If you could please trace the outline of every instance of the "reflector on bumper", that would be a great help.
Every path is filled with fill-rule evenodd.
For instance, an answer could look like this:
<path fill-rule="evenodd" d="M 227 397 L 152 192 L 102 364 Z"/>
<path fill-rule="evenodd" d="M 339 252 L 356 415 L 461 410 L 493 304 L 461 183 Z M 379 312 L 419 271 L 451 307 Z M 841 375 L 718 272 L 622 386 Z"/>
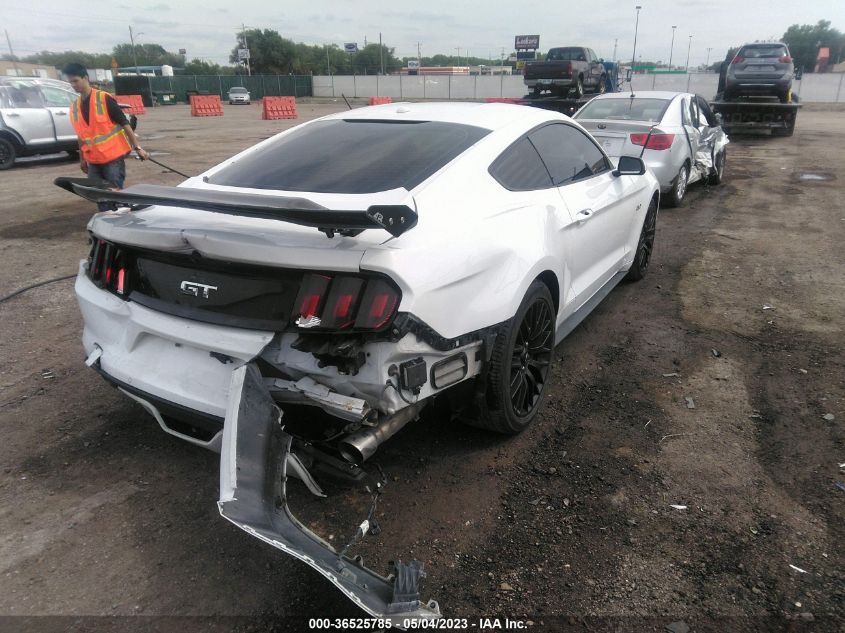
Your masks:
<path fill-rule="evenodd" d="M 292 437 L 284 432 L 281 423 L 282 414 L 271 397 L 257 368 L 249 363 L 233 371 L 228 409 L 226 415 L 220 465 L 220 498 L 218 504 L 221 515 L 245 531 L 273 546 L 303 561 L 318 571 L 363 609 L 375 617 L 391 619 L 395 626 L 403 627 L 403 620 L 420 618 L 431 619 L 440 617 L 439 607 L 434 600 L 424 604 L 413 594 L 418 593 L 421 564 L 416 561 L 402 566 L 395 575 L 385 578 L 342 554 L 298 522 L 291 513 L 286 503 L 286 477 Z"/>

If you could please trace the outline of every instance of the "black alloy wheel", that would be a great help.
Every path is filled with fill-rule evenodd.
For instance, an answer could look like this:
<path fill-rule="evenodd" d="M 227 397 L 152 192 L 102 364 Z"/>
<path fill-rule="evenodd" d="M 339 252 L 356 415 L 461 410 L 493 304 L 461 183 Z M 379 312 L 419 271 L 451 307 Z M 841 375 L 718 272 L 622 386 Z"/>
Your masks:
<path fill-rule="evenodd" d="M 0 170 L 10 169 L 14 164 L 16 156 L 15 145 L 6 139 L 0 138 Z"/>
<path fill-rule="evenodd" d="M 657 209 L 657 203 L 653 199 L 647 210 L 643 225 L 639 239 L 634 261 L 625 278 L 631 281 L 637 281 L 642 279 L 646 274 L 652 255 L 654 242 L 656 231 Z"/>
<path fill-rule="evenodd" d="M 556 316 L 553 301 L 548 287 L 540 281 L 533 281 L 513 318 L 501 326 L 494 343 L 486 382 L 486 391 L 472 415 L 465 418 L 467 423 L 484 429 L 506 434 L 516 434 L 527 428 L 541 406 L 550 368 L 554 345 Z"/>
<path fill-rule="evenodd" d="M 520 326 L 511 353 L 509 392 L 513 413 L 520 417 L 524 417 L 533 413 L 539 403 L 548 374 L 551 357 L 553 338 L 553 318 L 551 306 L 540 297 L 529 306 Z"/>

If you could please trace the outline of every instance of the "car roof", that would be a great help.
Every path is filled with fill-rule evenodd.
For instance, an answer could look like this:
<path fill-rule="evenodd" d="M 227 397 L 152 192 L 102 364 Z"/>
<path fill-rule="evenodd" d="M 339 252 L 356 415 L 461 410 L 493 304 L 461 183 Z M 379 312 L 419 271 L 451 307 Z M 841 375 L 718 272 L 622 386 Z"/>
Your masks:
<path fill-rule="evenodd" d="M 646 98 L 670 100 L 683 95 L 691 95 L 692 93 L 668 91 L 649 91 L 633 90 L 634 98 Z M 630 90 L 625 92 L 613 93 L 606 93 L 595 98 L 600 99 L 612 99 L 616 98 L 621 99 L 631 99 L 631 94 Z"/>
<path fill-rule="evenodd" d="M 531 126 L 550 120 L 566 118 L 562 115 L 542 109 L 504 103 L 442 102 L 412 103 L 404 102 L 358 108 L 329 115 L 322 120 L 345 119 L 364 119 L 394 121 L 433 121 L 469 125 L 492 130 L 502 129 L 516 122 Z"/>

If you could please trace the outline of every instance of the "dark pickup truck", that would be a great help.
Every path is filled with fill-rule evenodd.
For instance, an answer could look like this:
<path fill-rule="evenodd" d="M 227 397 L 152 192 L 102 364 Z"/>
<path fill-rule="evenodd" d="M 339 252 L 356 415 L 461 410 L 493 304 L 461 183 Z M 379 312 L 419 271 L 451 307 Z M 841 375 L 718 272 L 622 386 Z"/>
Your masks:
<path fill-rule="evenodd" d="M 531 62 L 526 64 L 524 72 L 524 82 L 528 89 L 537 95 L 546 90 L 562 96 L 570 95 L 578 99 L 587 90 L 598 93 L 605 92 L 605 68 L 592 49 L 584 47 L 559 47 L 550 49 L 545 61 Z"/>

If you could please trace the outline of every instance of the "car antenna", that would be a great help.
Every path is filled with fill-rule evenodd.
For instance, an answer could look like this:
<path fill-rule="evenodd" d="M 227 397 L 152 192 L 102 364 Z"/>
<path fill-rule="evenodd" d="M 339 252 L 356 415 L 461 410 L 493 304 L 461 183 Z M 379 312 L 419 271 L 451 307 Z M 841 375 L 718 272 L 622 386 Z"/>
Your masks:
<path fill-rule="evenodd" d="M 344 94 L 342 92 L 342 96 L 347 105 L 350 110 L 352 109 L 352 107 L 349 102 L 346 98 Z"/>

